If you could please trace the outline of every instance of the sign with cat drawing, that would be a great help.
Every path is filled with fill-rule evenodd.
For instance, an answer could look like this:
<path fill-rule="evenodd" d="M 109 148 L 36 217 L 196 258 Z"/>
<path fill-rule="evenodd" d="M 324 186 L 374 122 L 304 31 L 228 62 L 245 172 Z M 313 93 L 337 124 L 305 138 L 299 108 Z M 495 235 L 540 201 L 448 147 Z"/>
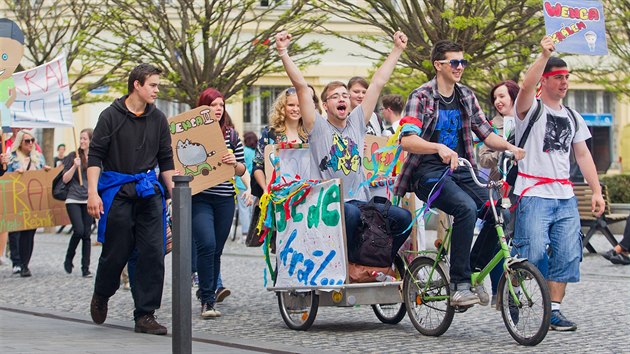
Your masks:
<path fill-rule="evenodd" d="M 212 115 L 209 106 L 201 106 L 168 119 L 171 136 L 175 167 L 181 174 L 194 177 L 190 184 L 193 195 L 201 191 L 226 181 L 234 177 L 234 167 L 221 163 L 221 157 L 228 152 L 218 120 Z"/>

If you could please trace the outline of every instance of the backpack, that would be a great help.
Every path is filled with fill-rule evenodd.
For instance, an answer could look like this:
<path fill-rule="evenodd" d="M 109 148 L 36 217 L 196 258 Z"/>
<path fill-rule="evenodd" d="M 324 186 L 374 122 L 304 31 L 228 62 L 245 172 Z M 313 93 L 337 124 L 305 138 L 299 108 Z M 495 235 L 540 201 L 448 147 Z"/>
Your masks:
<path fill-rule="evenodd" d="M 69 187 L 68 189 L 68 184 L 64 183 L 62 178 L 64 173 L 64 169 L 62 169 L 55 177 L 52 182 L 52 195 L 55 200 L 65 201 L 67 198 Z"/>
<path fill-rule="evenodd" d="M 355 249 L 349 250 L 349 260 L 354 263 L 370 266 L 381 267 L 391 266 L 393 262 L 392 254 L 393 242 L 389 220 L 387 217 L 391 202 L 387 199 L 383 197 L 375 196 L 368 203 L 359 206 L 361 214 L 361 224 L 357 231 L 357 236 L 360 240 L 357 244 Z M 376 206 L 376 204 L 384 204 L 384 209 L 382 213 Z"/>

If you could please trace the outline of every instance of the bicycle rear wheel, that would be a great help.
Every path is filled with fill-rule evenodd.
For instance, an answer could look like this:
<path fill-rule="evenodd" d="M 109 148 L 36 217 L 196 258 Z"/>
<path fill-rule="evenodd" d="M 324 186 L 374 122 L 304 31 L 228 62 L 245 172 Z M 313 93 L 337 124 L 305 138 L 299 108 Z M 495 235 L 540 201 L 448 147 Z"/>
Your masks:
<path fill-rule="evenodd" d="M 382 323 L 389 324 L 398 324 L 405 317 L 406 311 L 405 302 L 400 303 L 384 304 L 375 304 L 371 306 L 376 316 Z M 403 261 L 397 256 L 394 262 L 398 273 L 396 278 L 401 278 L 404 274 L 404 268 Z"/>
<path fill-rule="evenodd" d="M 300 292 L 292 291 L 281 291 L 277 293 L 280 313 L 286 325 L 291 329 L 307 331 L 313 323 L 317 314 L 319 302 L 319 298 L 315 291 Z"/>
<path fill-rule="evenodd" d="M 511 264 L 509 273 L 504 273 L 498 285 L 498 292 L 500 296 L 500 306 L 504 322 L 511 336 L 521 345 L 532 346 L 539 344 L 545 337 L 549 329 L 551 312 L 551 301 L 547 283 L 538 269 L 532 264 L 527 261 Z M 512 283 L 520 305 L 516 305 L 509 290 L 508 278 Z"/>
<path fill-rule="evenodd" d="M 449 302 L 450 292 L 449 281 L 442 263 L 437 263 L 437 267 L 433 267 L 435 262 L 432 258 L 426 257 L 417 257 L 410 265 L 408 271 L 405 275 L 403 290 L 405 305 L 410 319 L 415 328 L 422 334 L 430 336 L 439 336 L 446 332 L 452 322 L 454 314 L 454 309 Z"/>

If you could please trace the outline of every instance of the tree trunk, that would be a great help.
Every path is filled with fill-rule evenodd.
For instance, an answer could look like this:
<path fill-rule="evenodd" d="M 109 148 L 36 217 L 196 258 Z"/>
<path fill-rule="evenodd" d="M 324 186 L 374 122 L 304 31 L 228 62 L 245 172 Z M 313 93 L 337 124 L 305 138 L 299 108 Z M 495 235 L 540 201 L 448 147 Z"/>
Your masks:
<path fill-rule="evenodd" d="M 54 167 L 53 162 L 55 153 L 54 140 L 54 128 L 44 128 L 42 135 L 42 141 L 40 146 L 44 155 L 47 165 Z"/>

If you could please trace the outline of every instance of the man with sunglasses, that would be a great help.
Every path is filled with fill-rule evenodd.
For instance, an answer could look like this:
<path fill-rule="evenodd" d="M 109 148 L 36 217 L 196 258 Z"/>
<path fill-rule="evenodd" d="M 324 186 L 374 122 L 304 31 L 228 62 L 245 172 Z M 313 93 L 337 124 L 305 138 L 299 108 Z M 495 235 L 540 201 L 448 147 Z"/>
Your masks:
<path fill-rule="evenodd" d="M 365 178 L 362 165 L 365 136 L 367 132 L 367 126 L 378 100 L 380 92 L 392 73 L 400 56 L 406 47 L 407 38 L 403 32 L 396 32 L 393 37 L 394 46 L 391 52 L 379 69 L 375 72 L 362 102 L 350 113 L 350 96 L 345 83 L 334 81 L 326 85 L 321 95 L 323 107 L 327 114 L 327 119 L 315 111 L 310 91 L 302 74 L 288 54 L 291 35 L 284 31 L 276 34 L 276 48 L 288 75 L 297 91 L 304 126 L 309 135 L 309 148 L 311 155 L 311 173 L 310 178 L 319 179 L 339 178 L 343 181 L 345 226 L 348 250 L 353 250 L 359 243 L 357 231 L 361 224 L 361 216 L 359 206 L 366 203 L 370 197 L 368 187 L 364 182 Z M 391 226 L 391 233 L 393 237 L 392 258 L 407 238 L 411 230 L 406 230 L 411 222 L 411 214 L 406 210 L 392 206 L 386 214 Z M 376 204 L 382 211 L 384 204 Z"/>
<path fill-rule="evenodd" d="M 401 147 L 409 153 L 394 187 L 394 194 L 401 196 L 412 190 L 423 201 L 435 198 L 431 204 L 454 217 L 451 247 L 451 265 L 450 269 L 451 305 L 466 307 L 478 303 L 489 304 L 489 297 L 482 285 L 472 290 L 470 252 L 476 219 L 493 216 L 482 207 L 487 201 L 487 191 L 476 185 L 466 168 L 457 168 L 459 156 L 465 157 L 475 166 L 472 140 L 473 132 L 490 148 L 496 151 L 512 151 L 519 160 L 524 156 L 524 151 L 510 144 L 495 133 L 485 117 L 473 92 L 467 87 L 459 83 L 468 62 L 464 57 L 462 45 L 446 40 L 435 43 L 431 55 L 431 61 L 436 71 L 436 77 L 410 93 L 402 120 L 414 125 L 416 129 L 401 129 Z M 492 223 L 486 223 L 478 238 L 497 237 Z"/>
<path fill-rule="evenodd" d="M 526 258 L 538 267 L 547 280 L 552 304 L 551 329 L 561 331 L 575 331 L 578 325 L 564 317 L 560 310 L 560 304 L 564 297 L 567 283 L 579 281 L 579 268 L 582 255 L 582 242 L 580 234 L 580 216 L 570 180 L 570 154 L 573 149 L 577 163 L 592 191 L 592 211 L 599 216 L 603 213 L 605 204 L 601 191 L 596 168 L 586 142 L 591 136 L 587 126 L 580 114 L 561 104 L 569 88 L 569 72 L 565 61 L 551 55 L 554 48 L 553 40 L 547 35 L 540 41 L 542 52 L 526 73 L 515 103 L 516 115 L 516 137 L 519 142 L 530 122 L 534 119 L 524 146 L 527 152 L 526 158 L 519 162 L 519 171 L 515 186 L 514 193 L 521 196 L 516 209 L 513 253 Z M 543 111 L 535 118 L 534 115 L 539 104 L 537 100 L 537 83 L 540 83 L 540 99 Z"/>

